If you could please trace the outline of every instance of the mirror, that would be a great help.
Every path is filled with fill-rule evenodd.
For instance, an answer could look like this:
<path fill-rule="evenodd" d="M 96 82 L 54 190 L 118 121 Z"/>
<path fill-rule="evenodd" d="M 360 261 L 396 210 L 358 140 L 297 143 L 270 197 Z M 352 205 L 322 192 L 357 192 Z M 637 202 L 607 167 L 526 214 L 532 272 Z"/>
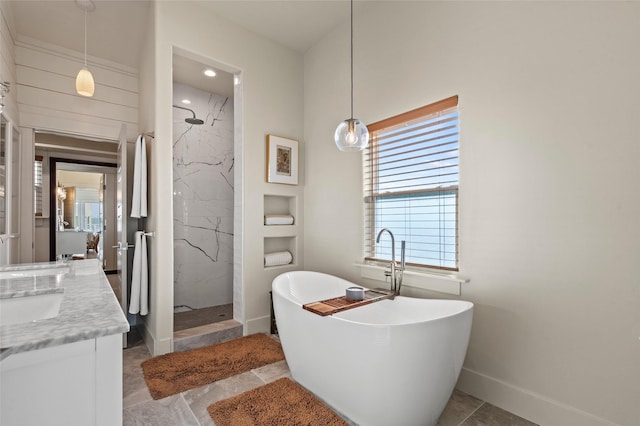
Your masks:
<path fill-rule="evenodd" d="M 6 178 L 7 180 L 6 171 L 6 152 L 7 144 L 6 138 L 8 126 L 7 125 L 7 121 L 4 115 L 0 115 L 0 235 L 7 234 L 6 225 Z"/>

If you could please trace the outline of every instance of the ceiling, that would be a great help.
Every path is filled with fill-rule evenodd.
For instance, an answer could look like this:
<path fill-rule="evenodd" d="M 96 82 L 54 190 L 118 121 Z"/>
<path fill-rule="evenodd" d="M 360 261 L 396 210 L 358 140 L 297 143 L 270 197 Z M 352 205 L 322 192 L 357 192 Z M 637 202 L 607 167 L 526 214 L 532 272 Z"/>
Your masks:
<path fill-rule="evenodd" d="M 157 0 L 162 1 L 179 1 L 189 8 L 195 3 L 208 8 L 218 15 L 248 30 L 302 54 L 336 26 L 349 17 L 349 2 L 345 0 L 201 0 L 194 1 L 177 0 Z M 152 0 L 94 0 L 95 10 L 87 14 L 87 48 L 89 56 L 102 58 L 137 69 Z M 17 34 L 80 52 L 84 52 L 84 11 L 77 6 L 75 0 L 5 0 L 12 9 Z"/>
<path fill-rule="evenodd" d="M 306 51 L 339 24 L 349 18 L 349 1 L 344 0 L 216 0 L 200 2 L 217 14 L 237 24 L 242 27 L 284 46 L 302 53 Z M 358 12 L 361 3 L 354 5 L 354 14 Z"/>
<path fill-rule="evenodd" d="M 209 93 L 215 93 L 224 97 L 233 98 L 234 94 L 234 75 L 223 71 L 216 67 L 209 64 L 203 64 L 199 62 L 181 55 L 174 54 L 172 62 L 173 82 L 182 83 Z M 211 69 L 216 73 L 215 77 L 208 77 L 204 75 L 204 69 Z"/>
<path fill-rule="evenodd" d="M 99 0 L 93 2 L 96 6 L 95 11 L 87 13 L 87 56 L 105 59 L 137 69 L 143 41 L 147 26 L 148 9 L 152 3 L 148 1 L 119 1 Z M 77 6 L 74 0 L 14 0 L 6 2 L 11 5 L 14 24 L 17 34 L 76 51 L 84 53 L 84 11 Z"/>
<path fill-rule="evenodd" d="M 57 169 L 57 181 L 65 187 L 93 188 L 99 191 L 103 173 L 82 172 L 74 171 L 70 171 Z"/>

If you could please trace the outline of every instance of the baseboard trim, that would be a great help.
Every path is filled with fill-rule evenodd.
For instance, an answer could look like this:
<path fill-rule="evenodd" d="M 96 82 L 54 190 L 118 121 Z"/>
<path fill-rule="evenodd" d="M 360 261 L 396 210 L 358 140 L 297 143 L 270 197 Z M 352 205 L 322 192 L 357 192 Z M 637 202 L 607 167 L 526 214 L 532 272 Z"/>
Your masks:
<path fill-rule="evenodd" d="M 245 331 L 247 335 L 258 333 L 270 333 L 271 320 L 270 316 L 261 317 L 252 319 L 246 321 L 245 326 Z"/>
<path fill-rule="evenodd" d="M 155 341 L 156 343 L 155 348 L 154 355 L 159 355 L 168 353 L 173 352 L 173 338 L 166 338 L 168 339 L 156 340 Z"/>
<path fill-rule="evenodd" d="M 149 350 L 152 356 L 156 356 L 172 352 L 172 343 L 173 343 L 172 339 L 156 340 L 155 338 L 148 328 L 146 322 L 141 321 L 136 325 L 145 344 Z"/>
<path fill-rule="evenodd" d="M 488 376 L 465 367 L 462 370 L 456 387 L 462 391 L 540 425 L 549 426 L 566 426 L 570 425 L 591 426 L 619 426 L 617 424 L 536 393 L 527 390 Z"/>
<path fill-rule="evenodd" d="M 142 321 L 136 325 L 144 343 L 152 356 L 156 355 L 153 350 L 155 346 L 155 340 L 153 336 L 148 329 L 145 323 Z"/>

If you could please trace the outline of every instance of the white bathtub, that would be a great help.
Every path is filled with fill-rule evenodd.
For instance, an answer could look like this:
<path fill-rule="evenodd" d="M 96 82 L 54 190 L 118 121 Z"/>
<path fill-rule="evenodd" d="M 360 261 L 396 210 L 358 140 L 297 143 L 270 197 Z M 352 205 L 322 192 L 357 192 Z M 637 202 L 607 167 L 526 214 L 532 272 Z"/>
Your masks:
<path fill-rule="evenodd" d="M 385 300 L 323 317 L 302 308 L 304 304 L 344 295 L 346 288 L 355 284 L 333 276 L 312 272 L 299 271 L 286 273 L 275 278 L 272 285 L 274 309 L 278 330 L 286 358 L 293 378 L 351 420 L 362 426 L 389 425 L 435 425 L 452 393 L 463 363 L 468 344 L 472 320 L 473 304 L 465 301 L 420 299 L 399 296 L 392 300 Z"/>

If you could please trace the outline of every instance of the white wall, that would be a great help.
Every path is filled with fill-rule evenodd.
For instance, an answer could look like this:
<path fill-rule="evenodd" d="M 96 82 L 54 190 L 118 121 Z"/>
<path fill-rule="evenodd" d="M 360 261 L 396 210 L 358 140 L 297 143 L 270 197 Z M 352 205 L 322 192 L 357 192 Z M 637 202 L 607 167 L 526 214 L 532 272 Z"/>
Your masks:
<path fill-rule="evenodd" d="M 21 125 L 52 133 L 77 134 L 89 138 L 96 138 L 117 141 L 121 123 L 127 123 L 128 139 L 134 139 L 137 133 L 138 107 L 138 79 L 136 70 L 126 66 L 98 58 L 88 58 L 88 66 L 94 77 L 96 87 L 94 96 L 89 98 L 78 95 L 75 91 L 75 78 L 79 70 L 83 65 L 83 58 L 80 53 L 19 35 L 16 45 L 17 88 Z"/>
<path fill-rule="evenodd" d="M 0 5 L 0 81 L 9 82 L 11 86 L 10 92 L 6 95 L 4 100 L 5 108 L 4 114 L 12 121 L 18 122 L 18 118 L 16 87 L 16 75 L 14 39 L 15 39 L 15 29 L 13 25 L 13 18 L 10 6 L 3 1 Z"/>
<path fill-rule="evenodd" d="M 303 80 L 302 56 L 268 41 L 216 16 L 201 3 L 192 3 L 188 9 L 177 2 L 156 2 L 155 7 L 155 130 L 156 139 L 151 154 L 151 183 L 149 228 L 157 231 L 155 240 L 150 247 L 151 287 L 149 316 L 146 320 L 148 336 L 152 338 L 151 348 L 155 354 L 171 351 L 173 295 L 173 259 L 172 246 L 172 181 L 171 116 L 172 90 L 171 62 L 174 48 L 180 49 L 180 55 L 190 51 L 202 62 L 209 60 L 223 66 L 224 71 L 235 73 L 241 72 L 242 84 L 242 121 L 240 125 L 241 140 L 236 139 L 235 167 L 240 169 L 235 176 L 237 198 L 241 197 L 243 229 L 234 229 L 234 233 L 241 232 L 242 245 L 241 257 L 233 260 L 242 269 L 234 272 L 234 290 L 242 299 L 243 310 L 241 320 L 245 325 L 245 333 L 269 330 L 269 293 L 271 282 L 277 272 L 265 270 L 263 266 L 262 228 L 263 220 L 263 194 L 272 190 L 272 186 L 264 182 L 266 134 L 275 134 L 301 140 L 303 132 L 302 118 Z M 274 190 L 298 195 L 302 200 L 302 186 Z"/>
<path fill-rule="evenodd" d="M 153 131 L 155 115 L 155 94 L 154 90 L 155 86 L 155 51 L 154 47 L 155 39 L 155 5 L 153 2 L 148 9 L 147 28 L 141 52 L 138 74 L 139 102 L 138 118 L 140 131 L 145 133 Z"/>
<path fill-rule="evenodd" d="M 459 388 L 543 425 L 640 424 L 640 286 L 640 198 L 637 187 L 640 177 L 640 132 L 637 123 L 640 112 L 640 57 L 635 53 L 640 35 L 640 3 L 627 2 L 385 2 L 370 4 L 355 20 L 355 116 L 369 123 L 454 95 L 460 95 L 461 141 L 460 258 L 461 273 L 471 278 L 460 297 L 475 302 L 472 336 Z M 305 199 L 305 269 L 329 272 L 362 283 L 353 262 L 362 259 L 362 230 L 361 155 L 338 152 L 331 139 L 337 123 L 348 116 L 348 27 L 342 25 L 305 54 L 305 135 L 307 155 Z M 426 292 L 414 295 L 442 297 Z"/>
<path fill-rule="evenodd" d="M 154 133 L 155 123 L 155 102 L 156 98 L 155 89 L 156 80 L 155 61 L 155 14 L 156 4 L 154 1 L 148 9 L 147 30 L 141 51 L 141 55 L 139 67 L 139 130 L 143 133 Z M 146 229 L 152 231 L 156 229 L 155 222 L 155 211 L 153 206 L 157 206 L 156 198 L 154 193 L 155 177 L 159 173 L 158 168 L 154 160 L 157 144 L 156 139 L 150 138 L 147 144 L 148 176 L 148 216 L 146 222 Z M 159 320 L 164 319 L 152 311 L 150 315 L 136 318 L 135 322 L 139 324 L 139 330 L 142 334 L 145 341 L 152 351 L 158 350 L 154 347 L 156 331 Z M 156 249 L 159 238 L 147 238 L 147 243 L 149 258 L 149 265 L 150 298 L 159 297 L 156 293 L 154 283 L 156 279 L 156 265 L 152 254 Z M 131 273 L 129 277 L 128 289 L 130 289 Z M 131 324 L 133 321 L 132 315 L 128 316 Z M 128 228 L 129 235 L 132 230 Z M 164 206 L 165 210 L 170 206 Z M 141 322 L 136 320 L 142 318 Z"/>

